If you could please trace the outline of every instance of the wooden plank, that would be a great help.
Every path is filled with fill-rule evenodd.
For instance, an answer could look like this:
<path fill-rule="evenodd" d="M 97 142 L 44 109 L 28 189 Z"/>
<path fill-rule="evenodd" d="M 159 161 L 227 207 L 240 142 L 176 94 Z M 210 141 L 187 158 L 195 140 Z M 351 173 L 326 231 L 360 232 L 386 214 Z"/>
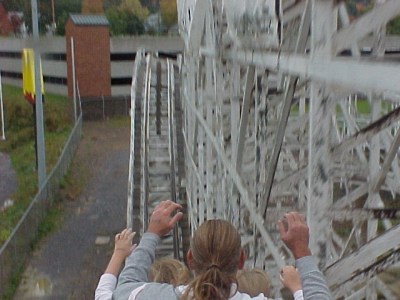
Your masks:
<path fill-rule="evenodd" d="M 189 41 L 188 46 L 189 44 L 190 49 L 187 49 L 195 54 L 199 50 L 204 29 L 206 13 L 207 10 L 210 5 L 209 0 L 205 0 L 203 1 L 196 1 L 195 7 L 192 13 L 192 21 L 190 26 Z"/>
<path fill-rule="evenodd" d="M 396 93 L 400 93 L 400 85 L 397 83 L 400 81 L 399 64 L 394 62 L 388 63 L 377 61 L 356 61 L 350 58 L 339 58 L 328 60 L 317 59 L 311 60 L 307 55 L 272 52 L 263 52 L 255 50 L 227 50 L 224 56 L 226 59 L 235 60 L 243 64 L 250 64 L 269 69 L 318 81 L 332 85 L 339 85 L 349 91 L 359 92 L 361 91 L 365 92 L 374 91 L 378 93 L 390 91 Z"/>
<path fill-rule="evenodd" d="M 332 50 L 334 55 L 340 52 L 340 51 L 349 47 L 355 42 L 353 41 L 358 41 L 370 33 L 374 31 L 378 28 L 385 26 L 385 24 L 393 18 L 400 14 L 400 2 L 397 0 L 388 0 L 387 2 L 372 10 L 368 13 L 352 22 L 350 25 L 334 34 L 332 38 Z"/>
<path fill-rule="evenodd" d="M 340 285 L 365 272 L 370 271 L 373 266 L 383 260 L 391 254 L 400 253 L 400 225 L 397 225 L 383 234 L 373 239 L 356 251 L 344 258 L 327 267 L 325 273 L 328 285 L 332 287 Z"/>
<path fill-rule="evenodd" d="M 333 147 L 332 150 L 333 156 L 338 157 L 342 153 L 347 150 L 354 148 L 354 147 L 363 143 L 367 141 L 372 137 L 381 131 L 393 125 L 400 117 L 400 107 L 399 107 L 369 125 L 353 135 L 345 139 L 339 144 Z"/>

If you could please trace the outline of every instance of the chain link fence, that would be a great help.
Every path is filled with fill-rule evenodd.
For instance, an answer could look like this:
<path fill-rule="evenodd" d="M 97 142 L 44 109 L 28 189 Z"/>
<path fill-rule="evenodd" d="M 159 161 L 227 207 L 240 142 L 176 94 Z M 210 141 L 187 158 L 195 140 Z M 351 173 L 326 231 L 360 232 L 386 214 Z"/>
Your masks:
<path fill-rule="evenodd" d="M 45 216 L 49 208 L 52 204 L 58 191 L 60 182 L 67 171 L 76 149 L 80 140 L 82 128 L 82 114 L 78 119 L 66 143 L 57 163 L 48 176 L 43 187 L 38 192 L 5 243 L 1 246 L 0 251 L 0 299 L 3 299 L 7 289 L 18 274 L 23 268 L 27 259 L 31 252 L 33 244 L 38 235 L 39 224 Z"/>
<path fill-rule="evenodd" d="M 125 96 L 98 97 L 90 97 L 81 98 L 81 103 L 84 121 L 105 120 L 111 117 L 118 116 L 129 116 L 130 109 L 131 103 L 130 94 Z"/>

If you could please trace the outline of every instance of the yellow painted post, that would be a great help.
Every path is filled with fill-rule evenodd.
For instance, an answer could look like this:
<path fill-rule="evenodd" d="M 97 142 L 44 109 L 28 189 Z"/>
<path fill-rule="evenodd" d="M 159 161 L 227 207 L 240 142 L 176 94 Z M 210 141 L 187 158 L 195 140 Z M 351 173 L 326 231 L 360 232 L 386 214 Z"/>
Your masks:
<path fill-rule="evenodd" d="M 39 188 L 41 187 L 44 182 L 45 178 L 45 173 L 44 148 L 40 150 L 42 159 L 40 159 L 39 155 L 38 144 L 38 131 L 37 127 L 38 123 L 37 114 L 37 103 L 35 102 L 36 98 L 35 77 L 36 76 L 35 69 L 35 54 L 33 49 L 29 48 L 24 48 L 22 52 L 22 63 L 23 85 L 23 94 L 26 100 L 32 105 L 33 109 L 33 113 L 35 137 L 35 144 L 36 166 L 38 170 Z M 39 98 L 43 103 L 44 88 L 41 62 L 39 59 L 39 73 L 40 78 L 41 94 Z M 44 129 L 43 132 L 39 135 L 43 137 L 43 148 L 44 146 Z M 40 109 L 42 110 L 42 105 L 40 105 Z M 40 119 L 43 120 L 43 117 Z"/>
<path fill-rule="evenodd" d="M 30 48 L 24 48 L 22 52 L 22 62 L 23 84 L 23 92 L 25 99 L 33 105 L 35 102 L 35 77 L 34 54 L 34 50 Z M 41 86 L 42 94 L 44 94 L 44 88 L 42 71 L 42 67 L 40 62 L 40 72 Z"/>

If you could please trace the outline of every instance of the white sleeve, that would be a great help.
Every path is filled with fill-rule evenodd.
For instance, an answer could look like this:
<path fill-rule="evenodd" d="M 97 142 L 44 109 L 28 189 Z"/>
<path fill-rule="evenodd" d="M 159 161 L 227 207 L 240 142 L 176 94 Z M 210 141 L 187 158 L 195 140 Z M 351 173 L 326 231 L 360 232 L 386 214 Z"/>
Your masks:
<path fill-rule="evenodd" d="M 112 298 L 112 294 L 115 289 L 117 282 L 117 278 L 112 274 L 106 273 L 101 276 L 99 282 L 95 291 L 95 300 L 111 300 Z"/>
<path fill-rule="evenodd" d="M 303 297 L 303 290 L 299 290 L 297 291 L 293 294 L 294 300 L 301 300 L 305 299 Z"/>

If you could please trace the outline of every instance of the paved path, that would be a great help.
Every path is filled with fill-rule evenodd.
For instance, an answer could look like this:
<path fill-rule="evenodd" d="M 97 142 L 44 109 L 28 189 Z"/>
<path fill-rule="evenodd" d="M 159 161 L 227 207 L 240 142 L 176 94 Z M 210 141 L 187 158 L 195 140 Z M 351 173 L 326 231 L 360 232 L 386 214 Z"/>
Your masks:
<path fill-rule="evenodd" d="M 127 187 L 129 152 L 129 126 L 120 127 L 106 123 L 94 122 L 84 124 L 83 131 L 83 138 L 81 142 L 73 165 L 76 172 L 84 172 L 86 168 L 90 169 L 91 175 L 81 194 L 73 200 L 64 200 L 66 213 L 62 228 L 48 237 L 34 254 L 26 270 L 21 284 L 14 299 L 18 300 L 33 299 L 59 300 L 94 299 L 94 290 L 112 252 L 114 235 L 126 225 L 126 209 Z"/>
<path fill-rule="evenodd" d="M 4 153 L 0 152 L 0 209 L 3 207 L 4 203 L 7 199 L 11 198 L 12 194 L 16 191 L 17 185 L 17 181 L 16 174 L 11 165 L 11 161 L 8 155 Z"/>

